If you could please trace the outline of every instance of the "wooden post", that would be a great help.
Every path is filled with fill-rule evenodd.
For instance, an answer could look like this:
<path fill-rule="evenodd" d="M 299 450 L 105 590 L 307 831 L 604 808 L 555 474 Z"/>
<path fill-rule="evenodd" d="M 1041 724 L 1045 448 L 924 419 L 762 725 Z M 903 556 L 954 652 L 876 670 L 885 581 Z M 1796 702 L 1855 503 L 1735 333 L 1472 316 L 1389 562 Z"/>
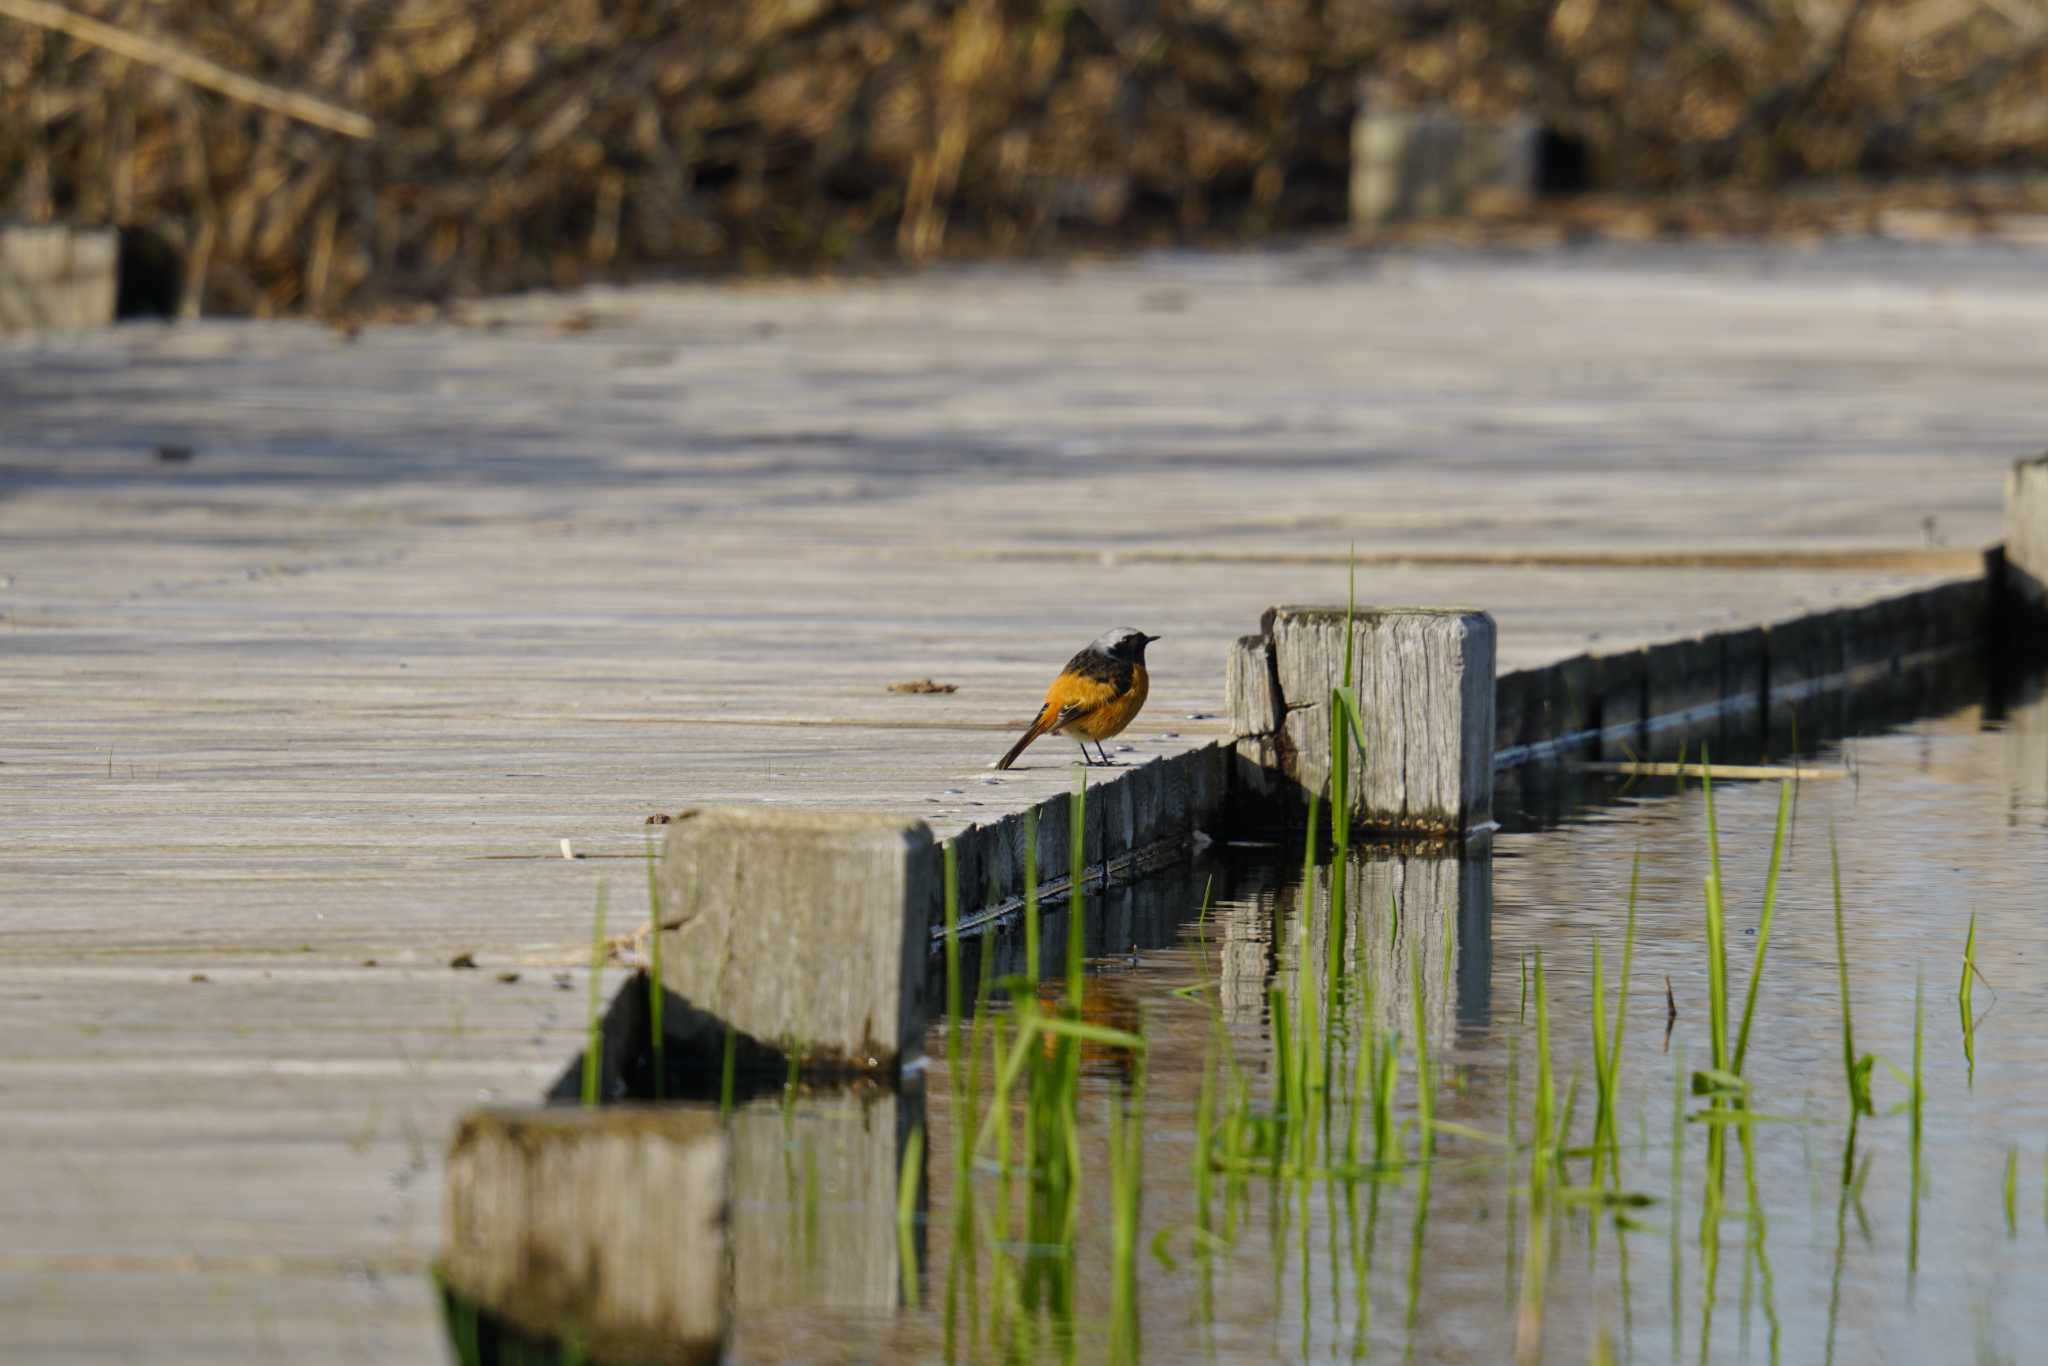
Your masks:
<path fill-rule="evenodd" d="M 1477 829 L 1491 820 L 1495 726 L 1495 628 L 1488 614 L 1466 609 L 1360 608 L 1352 618 L 1355 681 L 1364 730 L 1362 774 L 1351 784 L 1353 822 L 1364 830 L 1449 838 Z M 1330 774 L 1330 695 L 1344 676 L 1345 608 L 1277 607 L 1267 612 L 1266 635 L 1272 653 L 1278 723 L 1276 755 L 1281 770 L 1301 789 L 1327 793 Z"/>
<path fill-rule="evenodd" d="M 1370 80 L 1361 83 L 1359 106 L 1353 122 L 1350 203 L 1353 226 L 1366 231 L 1402 219 L 1448 216 L 1479 209 L 1496 211 L 1522 207 L 1535 195 L 1542 129 L 1528 116 L 1484 121 L 1441 109 L 1413 110 L 1401 107 L 1384 85 Z"/>
<path fill-rule="evenodd" d="M 727 1144 L 716 1108 L 547 1107 L 478 1110 L 464 1116 L 451 1146 L 447 1174 L 449 1244 L 437 1270 L 452 1293 L 537 1338 L 576 1342 L 595 1360 L 717 1361 L 727 1329 L 725 1231 Z"/>
<path fill-rule="evenodd" d="M 2048 608 L 2048 454 L 2016 462 L 2007 475 L 2005 503 L 2006 531 L 2004 550 L 2007 589 L 2023 602 L 2037 609 Z"/>
<path fill-rule="evenodd" d="M 930 830 L 922 821 L 860 813 L 729 807 L 684 811 L 668 827 L 660 870 L 663 980 L 667 989 L 744 1034 L 793 1054 L 810 1068 L 890 1071 L 919 1052 L 926 1019 L 924 985 L 929 925 L 940 896 L 939 861 Z"/>
<path fill-rule="evenodd" d="M 117 285 L 117 238 L 111 228 L 74 228 L 63 225 L 0 225 L 0 331 L 73 330 L 104 326 L 114 319 Z"/>

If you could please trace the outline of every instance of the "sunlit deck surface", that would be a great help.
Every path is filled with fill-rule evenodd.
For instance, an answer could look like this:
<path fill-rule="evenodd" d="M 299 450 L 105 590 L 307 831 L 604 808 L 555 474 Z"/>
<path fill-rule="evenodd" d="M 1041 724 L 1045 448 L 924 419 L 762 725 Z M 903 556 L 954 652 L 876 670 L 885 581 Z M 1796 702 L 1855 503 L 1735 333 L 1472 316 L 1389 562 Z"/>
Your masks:
<path fill-rule="evenodd" d="M 1017 809 L 1071 782 L 1063 743 L 1044 743 L 998 784 L 987 773 L 1066 656 L 1109 625 L 1154 631 L 1152 696 L 1127 762 L 1218 739 L 1224 648 L 1275 601 L 1341 600 L 1353 544 L 1361 602 L 1480 605 L 1498 617 L 1503 669 L 1789 615 L 1967 575 L 1999 529 L 2002 470 L 2048 435 L 2048 276 L 2021 250 L 1841 245 L 1817 249 L 1609 248 L 1533 256 L 1359 255 L 1339 248 L 933 272 L 878 281 L 625 289 L 476 303 L 448 324 L 364 328 L 221 322 L 0 341 L 0 1217 L 0 1355 L 10 1360 L 426 1361 L 441 1351 L 426 1267 L 441 1237 L 439 1158 L 456 1113 L 481 1099 L 532 1100 L 581 1047 L 583 961 L 600 882 L 622 930 L 643 914 L 647 815 L 715 801 L 874 807 L 926 817 L 940 834 Z M 955 694 L 892 695 L 887 684 L 929 676 Z"/>

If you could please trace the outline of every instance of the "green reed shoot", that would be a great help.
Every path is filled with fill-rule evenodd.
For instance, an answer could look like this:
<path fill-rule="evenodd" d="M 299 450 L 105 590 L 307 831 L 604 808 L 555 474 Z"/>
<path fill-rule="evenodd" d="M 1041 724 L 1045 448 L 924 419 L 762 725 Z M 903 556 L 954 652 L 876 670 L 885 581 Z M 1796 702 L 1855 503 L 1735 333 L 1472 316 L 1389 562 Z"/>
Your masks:
<path fill-rule="evenodd" d="M 1110 1178 L 1112 1195 L 1111 1324 L 1110 1360 L 1135 1363 L 1140 1353 L 1136 1270 L 1144 1143 L 1145 1056 L 1141 1051 L 1135 1058 L 1128 1097 L 1121 1103 L 1113 1098 L 1109 1107 Z"/>
<path fill-rule="evenodd" d="M 1435 1147 L 1434 1090 L 1429 1053 L 1423 990 L 1423 978 L 1419 952 L 1411 944 L 1410 962 L 1412 1008 L 1419 1134 L 1424 1186 L 1423 1198 L 1426 1206 L 1428 1171 Z"/>
<path fill-rule="evenodd" d="M 1552 1166 L 1562 1162 L 1556 1127 L 1556 1093 L 1550 1041 L 1549 1015 L 1542 952 L 1535 952 L 1532 974 L 1532 989 L 1536 1007 L 1537 1048 L 1537 1077 L 1535 1087 L 1530 1180 L 1532 1196 L 1546 1188 Z"/>
<path fill-rule="evenodd" d="M 918 1308 L 919 1292 L 918 1262 L 914 1232 L 916 1216 L 916 1199 L 921 1179 L 925 1136 L 924 1126 L 920 1123 L 908 1135 L 900 1165 L 896 1220 L 903 1303 L 911 1310 Z"/>
<path fill-rule="evenodd" d="M 1742 1017 L 1730 1070 L 1738 1077 L 1742 1073 L 1759 993 L 1761 978 L 1771 930 L 1787 835 L 1791 795 L 1789 783 L 1781 783 L 1778 810 L 1755 948 Z"/>
<path fill-rule="evenodd" d="M 1633 859 L 1624 938 L 1624 953 L 1611 1034 L 1607 1045 L 1606 1062 L 1602 1077 L 1599 1113 L 1605 1120 L 1605 1134 L 1613 1156 L 1613 1176 L 1619 1181 L 1618 1114 L 1620 1063 L 1626 1032 L 1627 1008 L 1633 965 L 1637 905 L 1640 881 L 1641 853 L 1639 844 Z M 1594 1015 L 1596 1020 L 1604 1009 L 1604 990 L 1596 984 Z M 1600 1131 L 1596 1122 L 1596 1147 L 1599 1141 Z"/>
<path fill-rule="evenodd" d="M 734 1098 L 737 1032 L 729 1028 L 724 1031 L 720 1087 L 720 1113 L 722 1117 L 731 1114 Z"/>
<path fill-rule="evenodd" d="M 1875 1115 L 1871 1089 L 1871 1075 L 1875 1062 L 1875 1055 L 1856 1055 L 1854 1040 L 1838 844 L 1831 826 L 1830 845 L 1835 937 L 1837 952 L 1838 983 L 1842 1024 L 1842 1041 L 1845 1076 L 1851 1107 L 1852 1125 L 1857 1115 Z"/>
<path fill-rule="evenodd" d="M 663 925 L 662 902 L 653 841 L 646 839 L 646 860 L 650 913 L 648 1009 L 655 1100 L 664 1099 L 665 1081 L 664 977 L 662 967 L 662 935 Z"/>
<path fill-rule="evenodd" d="M 1723 887 L 1711 767 L 1703 749 L 1702 779 L 1710 854 L 1710 868 L 1705 884 L 1707 954 L 1711 1054 L 1713 1071 L 1723 1073 L 1729 1071 L 1727 976 Z"/>
<path fill-rule="evenodd" d="M 1968 1084 L 1973 1087 L 1975 1058 L 1974 1035 L 1975 1016 L 1972 1004 L 1974 981 L 1980 975 L 1975 964 L 1976 926 L 1977 916 L 1973 910 L 1970 918 L 1964 949 L 1958 996 L 1962 1038 Z"/>
<path fill-rule="evenodd" d="M 1923 1119 L 1924 1105 L 1923 1032 L 1923 997 L 1921 974 L 1916 968 L 1913 1063 L 1910 1099 L 1910 1144 L 1908 1274 L 1916 1273 L 1919 1241 L 1919 1209 L 1923 1179 Z"/>
<path fill-rule="evenodd" d="M 599 880 L 592 940 L 587 1011 L 587 1038 L 582 1078 L 582 1105 L 593 1108 L 599 1103 L 603 1056 L 601 1005 L 603 969 L 607 954 L 605 931 L 608 890 L 607 882 Z"/>
<path fill-rule="evenodd" d="M 2017 1236 L 2017 1208 L 2018 1150 L 2016 1145 L 2009 1145 L 2005 1165 L 2003 1192 L 2003 1206 L 2007 1231 L 2009 1240 Z"/>

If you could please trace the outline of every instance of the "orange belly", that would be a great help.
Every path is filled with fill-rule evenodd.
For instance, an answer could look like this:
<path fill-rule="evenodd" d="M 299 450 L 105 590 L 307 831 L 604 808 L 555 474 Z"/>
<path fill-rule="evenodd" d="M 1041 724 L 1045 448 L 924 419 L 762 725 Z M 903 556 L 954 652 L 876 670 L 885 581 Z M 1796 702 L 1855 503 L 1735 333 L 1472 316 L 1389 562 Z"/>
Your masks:
<path fill-rule="evenodd" d="M 1096 741 L 1106 740 L 1122 732 L 1139 713 L 1148 697 L 1149 683 L 1147 671 L 1141 666 L 1135 668 L 1131 686 L 1122 694 L 1105 699 L 1052 733 Z"/>

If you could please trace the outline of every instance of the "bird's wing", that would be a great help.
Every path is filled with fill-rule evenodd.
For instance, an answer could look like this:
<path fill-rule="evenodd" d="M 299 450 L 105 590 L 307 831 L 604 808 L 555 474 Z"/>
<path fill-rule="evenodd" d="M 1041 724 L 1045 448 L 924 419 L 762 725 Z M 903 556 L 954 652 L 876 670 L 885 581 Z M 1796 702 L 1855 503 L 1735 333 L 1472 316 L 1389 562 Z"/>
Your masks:
<path fill-rule="evenodd" d="M 1048 693 L 1042 713 L 1051 712 L 1054 718 L 1046 730 L 1057 729 L 1114 700 L 1123 691 L 1114 679 L 1090 677 L 1074 672 L 1065 672 L 1057 679 Z"/>

